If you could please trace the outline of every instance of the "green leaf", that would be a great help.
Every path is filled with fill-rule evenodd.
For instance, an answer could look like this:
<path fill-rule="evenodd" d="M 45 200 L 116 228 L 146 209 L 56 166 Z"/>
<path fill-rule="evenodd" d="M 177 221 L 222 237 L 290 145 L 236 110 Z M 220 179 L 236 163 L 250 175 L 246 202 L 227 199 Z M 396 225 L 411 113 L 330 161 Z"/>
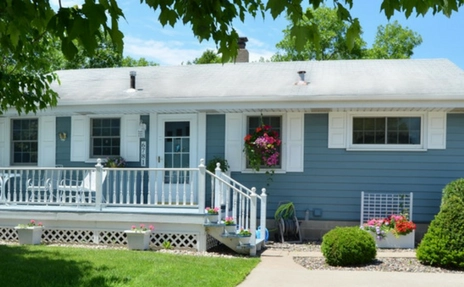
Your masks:
<path fill-rule="evenodd" d="M 347 31 L 346 38 L 347 46 L 349 50 L 352 50 L 354 46 L 355 42 L 355 40 L 359 38 L 361 33 L 361 27 L 358 18 L 355 18 L 350 26 Z"/>
<path fill-rule="evenodd" d="M 278 0 L 270 0 L 267 2 L 266 11 L 270 11 L 271 14 L 274 19 L 275 19 L 280 15 L 282 14 L 286 7 L 286 1 Z"/>

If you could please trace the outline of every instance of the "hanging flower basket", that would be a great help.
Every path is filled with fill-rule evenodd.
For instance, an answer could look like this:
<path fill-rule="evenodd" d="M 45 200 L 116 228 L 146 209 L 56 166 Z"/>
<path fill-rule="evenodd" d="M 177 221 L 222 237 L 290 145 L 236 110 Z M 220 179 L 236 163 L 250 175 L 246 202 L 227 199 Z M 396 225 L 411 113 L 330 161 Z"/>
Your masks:
<path fill-rule="evenodd" d="M 248 160 L 250 167 L 255 170 L 258 171 L 263 167 L 271 168 L 279 165 L 280 159 L 279 146 L 280 148 L 281 142 L 280 136 L 277 131 L 273 130 L 271 126 L 267 125 L 261 125 L 255 129 L 254 133 L 246 135 L 244 139 L 245 144 L 244 151 Z"/>

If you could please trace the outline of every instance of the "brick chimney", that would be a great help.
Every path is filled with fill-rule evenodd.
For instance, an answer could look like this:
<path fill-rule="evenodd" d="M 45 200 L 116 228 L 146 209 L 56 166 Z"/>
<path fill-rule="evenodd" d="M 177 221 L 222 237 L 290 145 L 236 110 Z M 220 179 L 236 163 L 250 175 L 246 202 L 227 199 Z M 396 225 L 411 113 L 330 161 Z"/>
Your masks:
<path fill-rule="evenodd" d="M 238 44 L 239 48 L 236 60 L 237 63 L 244 62 L 249 62 L 249 53 L 247 49 L 246 51 L 246 42 L 248 41 L 247 37 L 240 37 L 238 40 Z"/>

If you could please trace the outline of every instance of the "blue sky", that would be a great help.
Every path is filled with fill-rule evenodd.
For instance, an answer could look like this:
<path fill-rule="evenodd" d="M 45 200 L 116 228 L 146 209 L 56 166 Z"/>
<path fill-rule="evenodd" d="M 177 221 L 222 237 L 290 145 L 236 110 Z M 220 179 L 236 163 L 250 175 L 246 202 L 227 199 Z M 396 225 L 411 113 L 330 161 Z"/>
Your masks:
<path fill-rule="evenodd" d="M 125 35 L 124 55 L 136 58 L 142 57 L 163 65 L 180 65 L 199 57 L 207 49 L 215 49 L 215 44 L 211 42 L 199 42 L 193 35 L 189 27 L 178 24 L 173 28 L 169 26 L 162 27 L 157 18 L 157 14 L 146 5 L 134 0 L 119 0 L 118 3 L 125 15 L 126 20 L 121 20 L 120 27 Z M 393 17 L 390 21 L 398 20 L 403 27 L 407 27 L 420 34 L 424 42 L 414 50 L 413 58 L 419 59 L 426 58 L 447 58 L 453 62 L 462 69 L 464 69 L 464 36 L 462 30 L 464 26 L 464 8 L 457 13 L 453 13 L 450 19 L 442 15 L 430 15 L 417 17 L 413 15 L 408 19 L 399 14 Z M 239 34 L 248 38 L 247 48 L 250 54 L 250 61 L 257 61 L 262 57 L 267 60 L 277 51 L 275 46 L 283 37 L 283 31 L 288 24 L 284 17 L 280 17 L 274 20 L 269 16 L 264 20 L 260 17 L 255 19 L 249 16 L 244 23 L 237 21 L 235 27 Z M 363 37 L 369 48 L 375 37 L 378 25 L 386 25 L 388 21 L 384 15 L 380 13 L 381 0 L 356 0 L 351 11 L 353 17 L 359 18 L 363 29 Z M 69 1 L 75 3 L 80 1 Z"/>

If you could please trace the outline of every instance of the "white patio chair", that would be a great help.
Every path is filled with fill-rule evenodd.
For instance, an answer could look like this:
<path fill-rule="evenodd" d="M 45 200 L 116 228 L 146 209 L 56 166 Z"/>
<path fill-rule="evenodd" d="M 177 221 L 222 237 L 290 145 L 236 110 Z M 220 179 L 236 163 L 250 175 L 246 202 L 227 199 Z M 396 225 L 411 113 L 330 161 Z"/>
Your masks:
<path fill-rule="evenodd" d="M 67 198 L 68 202 L 85 203 L 87 198 L 91 200 L 86 203 L 95 202 L 96 194 L 96 171 L 92 170 L 92 171 L 86 173 L 85 177 L 81 180 L 73 180 L 65 179 L 61 180 L 57 187 L 57 191 L 59 195 L 59 201 L 65 203 Z M 108 171 L 102 171 L 102 184 L 104 182 Z"/>
<path fill-rule="evenodd" d="M 38 178 L 34 177 L 28 179 L 26 183 L 27 190 L 27 194 L 30 194 L 29 201 L 32 202 L 53 202 L 54 196 L 53 192 L 61 178 L 61 169 L 57 169 L 55 170 L 48 170 L 41 172 L 35 172 L 38 174 Z M 63 168 L 63 165 L 55 165 L 56 168 Z"/>

